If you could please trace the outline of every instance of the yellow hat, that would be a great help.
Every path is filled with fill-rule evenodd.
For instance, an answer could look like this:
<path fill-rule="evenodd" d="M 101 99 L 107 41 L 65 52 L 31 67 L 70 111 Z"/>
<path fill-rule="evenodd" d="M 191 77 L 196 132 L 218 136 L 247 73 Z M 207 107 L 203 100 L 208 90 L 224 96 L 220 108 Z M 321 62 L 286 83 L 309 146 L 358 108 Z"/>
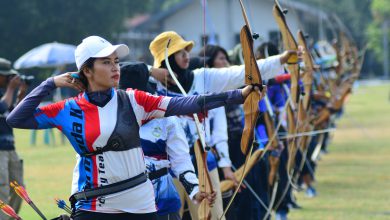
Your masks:
<path fill-rule="evenodd" d="M 159 68 L 161 66 L 161 62 L 165 59 L 165 49 L 170 38 L 171 40 L 168 50 L 168 56 L 169 56 L 183 49 L 187 50 L 188 52 L 192 49 L 194 45 L 194 41 L 186 41 L 179 35 L 176 32 L 172 31 L 168 31 L 160 34 L 151 42 L 149 47 L 150 51 L 154 58 L 154 66 L 155 68 Z"/>

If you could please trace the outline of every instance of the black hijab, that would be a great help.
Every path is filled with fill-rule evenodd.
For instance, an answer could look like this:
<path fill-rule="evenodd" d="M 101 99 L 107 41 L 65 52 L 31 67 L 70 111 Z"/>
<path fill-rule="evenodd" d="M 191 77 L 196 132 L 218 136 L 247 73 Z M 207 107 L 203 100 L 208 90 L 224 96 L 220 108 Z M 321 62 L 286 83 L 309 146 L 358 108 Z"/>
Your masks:
<path fill-rule="evenodd" d="M 188 69 L 183 69 L 180 67 L 178 65 L 175 60 L 174 55 L 173 53 L 172 55 L 168 57 L 168 60 L 173 72 L 177 74 L 177 76 L 178 80 L 183 87 L 186 92 L 188 92 L 190 89 L 193 83 L 194 77 L 194 75 L 192 71 Z M 180 89 L 175 85 L 172 85 L 167 87 L 167 89 L 176 93 L 181 93 Z M 165 61 L 162 61 L 161 66 L 161 68 L 167 68 L 165 64 Z"/>

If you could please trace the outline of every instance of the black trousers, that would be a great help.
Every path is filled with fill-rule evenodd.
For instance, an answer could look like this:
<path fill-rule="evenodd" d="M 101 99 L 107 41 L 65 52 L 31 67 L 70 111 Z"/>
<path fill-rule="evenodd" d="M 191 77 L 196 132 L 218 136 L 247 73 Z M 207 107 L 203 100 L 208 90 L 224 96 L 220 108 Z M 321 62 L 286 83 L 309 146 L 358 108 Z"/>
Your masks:
<path fill-rule="evenodd" d="M 230 220 L 237 220 L 241 219 L 250 220 L 254 220 L 263 219 L 263 217 L 266 213 L 266 210 L 260 204 L 249 190 L 250 189 L 242 189 L 241 193 L 238 193 L 235 199 L 226 216 Z M 264 203 L 267 207 L 269 201 L 268 192 L 268 174 L 267 157 L 265 157 L 255 165 L 253 169 L 249 172 L 245 179 Z M 230 135 L 228 141 L 229 146 L 229 151 L 232 163 L 237 168 L 243 165 L 245 161 L 245 155 L 242 154 L 240 146 L 241 140 L 241 133 L 238 134 Z M 227 203 L 230 199 L 230 197 L 224 200 L 224 209 Z"/>
<path fill-rule="evenodd" d="M 318 135 L 314 136 L 312 136 L 312 138 L 308 148 L 308 150 L 306 158 L 307 161 L 305 161 L 301 174 L 301 176 L 308 174 L 312 177 L 313 181 L 315 178 L 316 164 L 317 163 L 311 160 L 312 154 L 313 154 L 318 142 Z M 299 164 L 301 160 L 302 158 L 303 157 L 299 158 Z"/>
<path fill-rule="evenodd" d="M 278 170 L 279 176 L 279 180 L 277 192 L 274 206 L 275 205 L 280 202 L 279 206 L 276 211 L 281 212 L 288 213 L 289 209 L 288 207 L 288 203 L 292 200 L 291 195 L 291 186 L 288 179 L 287 167 L 288 159 L 288 149 L 289 148 L 285 147 L 281 154 L 279 168 L 279 172 Z M 285 192 L 286 190 L 287 188 L 287 192 Z M 287 146 L 287 144 L 284 145 Z"/>
<path fill-rule="evenodd" d="M 95 212 L 81 211 L 77 211 L 74 217 L 73 216 L 73 220 L 124 220 L 157 220 L 157 214 L 155 213 L 135 214 L 131 213 L 101 213 Z"/>

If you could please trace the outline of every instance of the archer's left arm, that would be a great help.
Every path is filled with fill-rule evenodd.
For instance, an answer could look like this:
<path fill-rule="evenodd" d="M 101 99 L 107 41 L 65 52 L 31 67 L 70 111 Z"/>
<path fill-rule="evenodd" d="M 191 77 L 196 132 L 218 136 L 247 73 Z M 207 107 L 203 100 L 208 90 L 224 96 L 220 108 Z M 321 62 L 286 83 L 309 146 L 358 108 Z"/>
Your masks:
<path fill-rule="evenodd" d="M 245 85 L 245 68 L 244 64 L 239 66 L 234 66 L 223 68 L 206 68 L 198 69 L 194 70 L 195 79 L 195 83 L 203 85 L 203 83 L 205 88 L 204 90 L 208 92 L 219 92 L 239 88 Z M 276 76 L 284 73 L 283 68 L 282 59 L 282 55 L 276 55 L 265 59 L 258 60 L 257 63 L 261 74 L 262 80 L 266 81 Z"/>
<path fill-rule="evenodd" d="M 176 97 L 156 96 L 142 91 L 129 89 L 126 91 L 129 97 L 131 105 L 135 114 L 137 121 L 140 126 L 155 118 L 167 117 L 177 115 L 185 115 L 204 112 L 204 111 L 231 104 L 242 104 L 247 96 L 253 91 L 252 86 L 246 86 L 245 88 L 237 90 L 233 90 L 221 93 L 202 95 L 193 95 L 185 97 Z M 254 89 L 258 91 L 258 87 Z"/>
<path fill-rule="evenodd" d="M 199 113 L 212 109 L 231 104 L 242 104 L 245 98 L 243 96 L 243 90 L 232 90 L 227 92 L 202 95 L 196 95 L 184 97 L 173 97 L 170 101 L 166 110 L 165 117 L 175 115 L 186 115 L 194 113 Z"/>

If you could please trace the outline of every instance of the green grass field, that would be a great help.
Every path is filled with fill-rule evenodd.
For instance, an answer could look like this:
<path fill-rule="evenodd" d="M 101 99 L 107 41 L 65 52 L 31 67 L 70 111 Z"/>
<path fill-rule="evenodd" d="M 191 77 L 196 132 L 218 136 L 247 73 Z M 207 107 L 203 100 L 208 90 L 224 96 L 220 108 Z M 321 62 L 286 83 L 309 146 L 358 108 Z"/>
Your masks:
<path fill-rule="evenodd" d="M 323 156 L 318 166 L 316 181 L 318 197 L 311 199 L 306 198 L 302 193 L 298 194 L 298 201 L 305 209 L 291 212 L 291 219 L 300 220 L 331 220 L 390 219 L 390 119 L 389 84 L 379 86 L 366 86 L 358 88 L 350 98 L 345 108 L 345 114 L 337 124 L 337 129 L 334 134 L 334 138 L 330 145 L 330 153 Z"/>
<path fill-rule="evenodd" d="M 390 84 L 377 86 L 362 86 L 356 90 L 348 101 L 343 118 L 337 123 L 338 127 L 329 149 L 330 153 L 322 157 L 318 167 L 316 184 L 318 196 L 312 199 L 305 198 L 303 193 L 298 194 L 298 201 L 304 208 L 300 210 L 291 212 L 290 219 L 299 220 L 329 220 L 390 219 L 390 109 L 389 94 Z M 75 163 L 75 154 L 68 144 L 60 145 L 60 138 L 56 130 L 56 146 L 45 146 L 42 141 L 43 131 L 39 131 L 37 146 L 30 146 L 30 131 L 16 130 L 17 149 L 24 161 L 26 185 L 31 197 L 47 217 L 52 218 L 63 212 L 56 207 L 54 200 L 55 196 L 66 200 L 70 193 L 70 186 L 73 167 Z M 20 215 L 25 219 L 40 219 L 29 206 L 23 205 Z"/>

